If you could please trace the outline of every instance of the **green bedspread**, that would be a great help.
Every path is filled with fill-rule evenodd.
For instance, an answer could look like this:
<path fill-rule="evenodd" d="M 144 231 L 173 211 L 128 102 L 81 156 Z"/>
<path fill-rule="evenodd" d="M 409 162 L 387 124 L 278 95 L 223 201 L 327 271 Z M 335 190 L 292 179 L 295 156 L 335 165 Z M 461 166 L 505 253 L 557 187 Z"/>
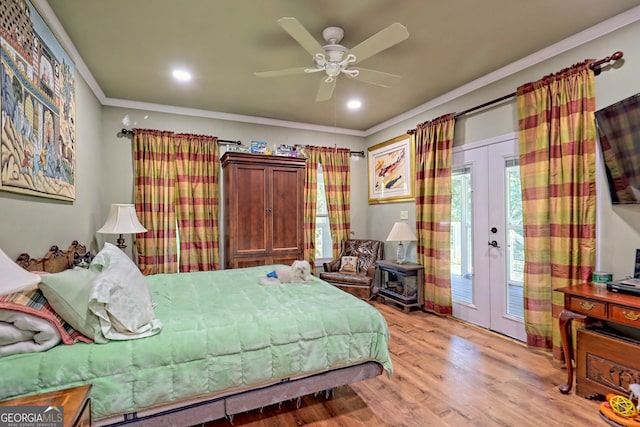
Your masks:
<path fill-rule="evenodd" d="M 89 383 L 93 385 L 91 393 L 94 420 L 217 392 L 245 389 L 250 386 L 264 385 L 303 373 L 316 373 L 367 361 L 378 361 L 390 375 L 392 368 L 387 346 L 389 335 L 385 320 L 372 306 L 318 279 L 308 284 L 259 285 L 256 280 L 276 266 L 267 266 L 212 272 L 157 275 L 148 277 L 155 304 L 156 315 L 165 326 L 160 334 L 142 339 L 95 344 L 78 343 L 70 346 L 60 345 L 44 352 L 17 355 L 0 358 L 0 400 L 17 396 Z"/>

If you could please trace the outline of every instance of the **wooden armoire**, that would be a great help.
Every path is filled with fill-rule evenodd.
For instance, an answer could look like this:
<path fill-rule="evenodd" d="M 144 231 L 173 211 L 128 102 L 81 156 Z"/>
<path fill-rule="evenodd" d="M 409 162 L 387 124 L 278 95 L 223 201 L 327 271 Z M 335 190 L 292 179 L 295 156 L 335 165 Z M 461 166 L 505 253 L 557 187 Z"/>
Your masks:
<path fill-rule="evenodd" d="M 223 208 L 224 226 L 225 268 L 238 268 L 263 265 L 278 264 L 290 265 L 294 260 L 303 259 L 303 223 L 305 158 L 260 155 L 238 152 L 227 152 L 222 156 L 224 204 Z"/>

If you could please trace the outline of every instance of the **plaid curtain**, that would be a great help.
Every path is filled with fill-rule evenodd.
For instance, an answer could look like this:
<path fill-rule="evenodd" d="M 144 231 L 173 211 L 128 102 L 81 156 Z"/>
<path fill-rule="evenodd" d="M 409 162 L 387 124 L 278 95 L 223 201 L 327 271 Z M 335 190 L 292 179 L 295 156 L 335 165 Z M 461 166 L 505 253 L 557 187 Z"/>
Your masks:
<path fill-rule="evenodd" d="M 153 130 L 133 129 L 134 163 L 134 195 L 135 207 L 140 221 L 148 231 L 144 233 L 139 233 L 136 241 L 139 267 L 145 274 L 174 273 L 178 271 L 177 263 L 175 198 L 175 145 L 173 141 L 173 133 Z"/>
<path fill-rule="evenodd" d="M 304 149 L 306 153 L 305 204 L 305 228 L 304 239 L 305 257 L 312 265 L 315 260 L 315 238 L 317 186 L 317 174 L 318 164 L 322 164 L 325 192 L 331 233 L 333 244 L 332 249 L 334 258 L 339 254 L 341 241 L 350 238 L 350 149 L 308 146 Z"/>
<path fill-rule="evenodd" d="M 186 134 L 175 134 L 176 196 L 176 208 L 180 250 L 179 257 L 179 270 L 182 272 L 215 270 L 219 268 L 218 227 L 218 198 L 219 162 L 217 138 L 209 136 Z"/>
<path fill-rule="evenodd" d="M 350 239 L 350 150 L 342 148 L 335 148 L 321 147 L 321 161 L 323 172 L 328 213 L 330 224 L 331 235 L 333 243 L 333 256 L 338 257 L 341 246 L 341 240 Z"/>
<path fill-rule="evenodd" d="M 595 258 L 595 222 L 596 210 L 595 187 L 595 87 L 593 71 L 589 67 L 589 60 L 538 81 L 523 85 L 517 89 L 517 102 L 519 121 L 519 141 L 525 244 L 525 272 L 524 281 L 525 303 L 525 323 L 528 346 L 551 350 L 555 359 L 563 361 L 558 316 L 564 305 L 563 295 L 553 290 L 588 281 L 593 269 Z"/>
<path fill-rule="evenodd" d="M 451 209 L 451 169 L 455 119 L 453 114 L 448 114 L 431 121 L 418 125 L 414 136 L 416 147 L 416 208 L 417 222 L 416 227 L 418 236 L 417 253 L 418 262 L 425 266 L 425 309 L 440 314 L 452 314 L 450 267 L 450 231 Z"/>
<path fill-rule="evenodd" d="M 317 197 L 317 173 L 320 162 L 321 152 L 318 148 L 309 146 L 305 148 L 306 156 L 306 163 L 304 189 L 304 229 L 303 233 L 304 245 L 304 259 L 308 261 L 313 268 L 315 265 L 315 240 Z"/>

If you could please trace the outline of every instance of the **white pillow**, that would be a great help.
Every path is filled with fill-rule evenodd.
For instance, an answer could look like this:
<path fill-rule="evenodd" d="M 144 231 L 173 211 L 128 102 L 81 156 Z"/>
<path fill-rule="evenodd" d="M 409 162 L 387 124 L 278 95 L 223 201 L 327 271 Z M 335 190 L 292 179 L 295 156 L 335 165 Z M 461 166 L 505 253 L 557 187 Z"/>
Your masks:
<path fill-rule="evenodd" d="M 12 260 L 0 249 L 0 295 L 6 295 L 33 288 L 40 282 L 40 276 L 27 271 L 21 267 Z"/>
<path fill-rule="evenodd" d="M 89 309 L 99 318 L 101 331 L 106 339 L 123 340 L 146 337 L 157 334 L 162 329 L 162 324 L 155 316 L 151 295 L 147 281 L 138 268 L 124 252 L 113 244 L 107 242 L 99 253 L 95 256 L 90 265 L 91 270 L 100 272 L 93 282 L 89 295 Z"/>
<path fill-rule="evenodd" d="M 357 272 L 357 267 L 358 257 L 356 256 L 343 256 L 341 259 L 341 263 L 339 271 L 342 272 L 346 272 L 353 273 Z"/>

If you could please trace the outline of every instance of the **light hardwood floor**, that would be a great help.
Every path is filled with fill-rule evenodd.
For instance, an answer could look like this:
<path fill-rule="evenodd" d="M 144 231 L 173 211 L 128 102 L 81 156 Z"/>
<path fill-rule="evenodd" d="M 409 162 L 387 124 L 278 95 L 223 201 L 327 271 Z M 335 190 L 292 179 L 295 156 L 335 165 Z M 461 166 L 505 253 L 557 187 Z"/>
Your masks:
<path fill-rule="evenodd" d="M 375 426 L 438 426 L 449 427 L 476 426 L 561 427 L 574 426 L 607 425 L 598 415 L 598 402 L 576 396 L 573 390 L 569 395 L 562 395 L 557 388 L 566 378 L 566 371 L 553 363 L 549 356 L 531 351 L 522 344 L 504 337 L 464 323 L 415 310 L 408 314 L 392 306 L 371 302 L 387 319 L 391 334 L 390 347 L 394 369 L 391 379 L 384 375 L 354 384 L 336 388 L 333 397 L 327 399 L 308 396 L 302 399 L 299 407 L 294 400 L 236 416 L 232 419 L 207 423 L 205 427 L 232 426 Z"/>

